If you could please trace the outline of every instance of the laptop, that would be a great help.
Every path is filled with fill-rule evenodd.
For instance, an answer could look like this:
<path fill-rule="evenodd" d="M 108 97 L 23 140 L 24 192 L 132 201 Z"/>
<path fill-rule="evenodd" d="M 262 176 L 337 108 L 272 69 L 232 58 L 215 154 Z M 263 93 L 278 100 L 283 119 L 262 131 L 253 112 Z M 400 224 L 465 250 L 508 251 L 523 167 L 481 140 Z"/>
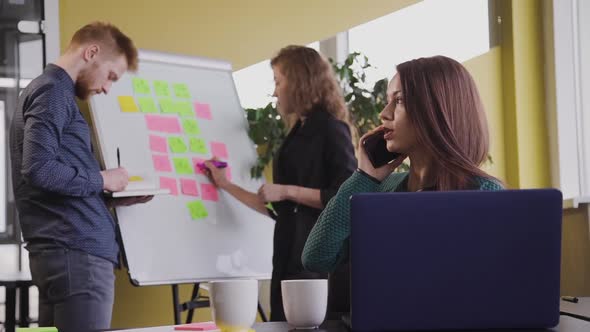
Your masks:
<path fill-rule="evenodd" d="M 525 328 L 545 328 L 557 325 L 559 318 L 560 262 L 561 244 L 562 195 L 557 189 L 541 190 L 469 191 L 404 193 L 378 193 L 353 195 L 351 199 L 351 309 L 350 324 L 353 331 L 470 329 Z"/>

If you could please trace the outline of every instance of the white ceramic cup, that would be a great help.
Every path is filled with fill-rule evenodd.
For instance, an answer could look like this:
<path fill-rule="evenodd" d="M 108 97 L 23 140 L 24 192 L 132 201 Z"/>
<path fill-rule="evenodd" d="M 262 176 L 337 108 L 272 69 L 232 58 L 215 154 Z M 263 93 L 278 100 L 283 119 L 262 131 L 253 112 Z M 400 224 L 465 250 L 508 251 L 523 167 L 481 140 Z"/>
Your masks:
<path fill-rule="evenodd" d="M 216 281 L 210 282 L 210 300 L 213 318 L 217 326 L 223 330 L 235 332 L 246 331 L 252 326 L 256 318 L 258 299 L 258 280 L 225 280 L 223 281 Z"/>
<path fill-rule="evenodd" d="M 288 324 L 298 329 L 310 329 L 317 328 L 324 321 L 327 309 L 328 287 L 328 281 L 325 279 L 306 279 L 304 280 L 282 280 L 281 286 L 284 311 Z"/>

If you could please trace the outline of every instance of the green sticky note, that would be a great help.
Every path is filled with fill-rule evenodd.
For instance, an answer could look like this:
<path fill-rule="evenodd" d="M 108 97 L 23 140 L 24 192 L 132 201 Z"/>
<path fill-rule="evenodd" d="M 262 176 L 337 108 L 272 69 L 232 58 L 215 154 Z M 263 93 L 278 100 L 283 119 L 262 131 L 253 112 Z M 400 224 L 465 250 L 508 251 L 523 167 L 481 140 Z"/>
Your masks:
<path fill-rule="evenodd" d="M 174 101 L 168 98 L 164 98 L 159 100 L 161 111 L 163 113 L 177 113 L 177 112 Z"/>
<path fill-rule="evenodd" d="M 150 94 L 151 92 L 149 84 L 147 80 L 136 77 L 132 79 L 133 88 L 135 93 L 138 94 Z"/>
<path fill-rule="evenodd" d="M 140 107 L 141 112 L 146 113 L 156 113 L 159 111 L 158 110 L 154 101 L 151 97 L 138 97 L 138 100 Z"/>
<path fill-rule="evenodd" d="M 196 153 L 203 154 L 207 154 L 208 152 L 207 147 L 204 140 L 197 138 L 193 137 L 190 137 L 189 140 L 190 151 Z"/>
<path fill-rule="evenodd" d="M 192 168 L 188 158 L 173 158 L 173 161 L 175 169 L 177 174 L 193 174 L 193 168 Z"/>
<path fill-rule="evenodd" d="M 55 327 L 35 327 L 31 328 L 16 328 L 16 332 L 58 332 L 58 329 Z"/>
<path fill-rule="evenodd" d="M 170 96 L 169 87 L 168 83 L 165 81 L 158 80 L 154 81 L 154 89 L 157 96 L 162 97 L 168 97 Z"/>
<path fill-rule="evenodd" d="M 177 113 L 182 116 L 195 116 L 191 103 L 186 101 L 182 101 L 184 102 L 176 102 L 175 104 L 175 108 Z"/>
<path fill-rule="evenodd" d="M 176 96 L 176 97 L 181 98 L 190 98 L 190 96 L 188 88 L 186 84 L 173 84 L 173 89 Z"/>
<path fill-rule="evenodd" d="M 186 134 L 195 135 L 199 135 L 200 133 L 200 129 L 198 125 L 198 122 L 194 119 L 183 119 L 182 121 L 182 125 L 184 129 L 184 133 Z"/>
<path fill-rule="evenodd" d="M 191 217 L 192 220 L 195 220 L 205 218 L 209 215 L 202 201 L 193 201 L 187 203 L 187 206 L 189 210 Z"/>
<path fill-rule="evenodd" d="M 181 137 L 168 137 L 168 142 L 171 152 L 176 153 L 186 153 L 188 150 L 183 138 Z"/>

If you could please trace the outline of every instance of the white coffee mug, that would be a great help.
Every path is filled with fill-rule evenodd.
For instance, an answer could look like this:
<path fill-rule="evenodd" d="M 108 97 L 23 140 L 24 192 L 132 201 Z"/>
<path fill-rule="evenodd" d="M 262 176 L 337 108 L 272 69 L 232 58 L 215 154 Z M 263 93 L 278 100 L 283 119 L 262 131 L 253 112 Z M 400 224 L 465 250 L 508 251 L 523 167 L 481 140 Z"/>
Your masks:
<path fill-rule="evenodd" d="M 288 324 L 298 329 L 310 329 L 317 328 L 324 321 L 327 309 L 328 287 L 328 281 L 325 279 L 306 279 L 304 280 L 282 280 L 281 286 L 284 311 Z"/>
<path fill-rule="evenodd" d="M 247 331 L 253 324 L 256 318 L 258 299 L 258 280 L 225 280 L 223 281 L 214 281 L 210 283 L 210 300 L 213 318 L 217 326 L 224 331 L 233 331 L 231 332 Z"/>

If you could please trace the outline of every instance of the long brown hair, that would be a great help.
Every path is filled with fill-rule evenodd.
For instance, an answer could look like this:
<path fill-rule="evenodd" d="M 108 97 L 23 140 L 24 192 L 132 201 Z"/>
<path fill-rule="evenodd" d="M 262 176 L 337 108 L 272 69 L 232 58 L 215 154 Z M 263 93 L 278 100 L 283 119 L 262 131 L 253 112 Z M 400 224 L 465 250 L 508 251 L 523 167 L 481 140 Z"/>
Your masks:
<path fill-rule="evenodd" d="M 434 57 L 415 59 L 398 65 L 397 70 L 400 78 L 405 106 L 407 114 L 416 131 L 419 143 L 426 148 L 440 166 L 437 170 L 436 190 L 457 190 L 473 188 L 475 178 L 480 177 L 497 180 L 479 168 L 488 155 L 489 147 L 489 134 L 483 105 L 472 75 L 458 62 L 443 55 Z"/>
<path fill-rule="evenodd" d="M 315 50 L 311 48 L 303 46 L 290 45 L 281 49 L 276 56 L 271 59 L 271 66 L 278 67 L 281 73 L 286 77 L 287 82 L 287 91 L 286 98 L 288 102 L 281 107 L 289 108 L 283 113 L 290 114 L 297 114 L 301 116 L 305 116 L 316 109 L 322 109 L 332 114 L 335 118 L 345 122 L 350 126 L 349 113 L 344 102 L 341 89 L 337 82 L 332 68 L 329 62 L 325 59 Z"/>

